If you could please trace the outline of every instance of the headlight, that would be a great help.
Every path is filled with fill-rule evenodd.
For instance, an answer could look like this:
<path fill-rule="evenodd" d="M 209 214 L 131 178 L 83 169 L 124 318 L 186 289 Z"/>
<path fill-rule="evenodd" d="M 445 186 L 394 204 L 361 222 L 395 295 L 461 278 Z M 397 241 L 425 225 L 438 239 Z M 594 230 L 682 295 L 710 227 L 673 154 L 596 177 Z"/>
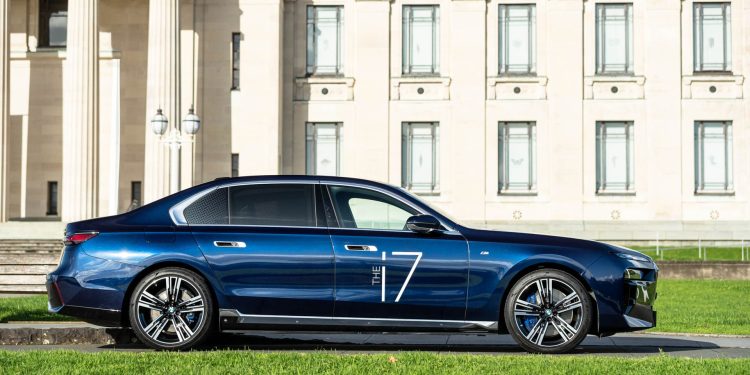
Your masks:
<path fill-rule="evenodd" d="M 632 280 L 640 280 L 644 277 L 642 271 L 634 269 L 626 269 L 623 276 L 625 279 Z"/>
<path fill-rule="evenodd" d="M 631 254 L 627 253 L 615 252 L 613 254 L 623 259 L 631 260 L 636 261 L 650 263 L 651 261 L 648 257 Z"/>

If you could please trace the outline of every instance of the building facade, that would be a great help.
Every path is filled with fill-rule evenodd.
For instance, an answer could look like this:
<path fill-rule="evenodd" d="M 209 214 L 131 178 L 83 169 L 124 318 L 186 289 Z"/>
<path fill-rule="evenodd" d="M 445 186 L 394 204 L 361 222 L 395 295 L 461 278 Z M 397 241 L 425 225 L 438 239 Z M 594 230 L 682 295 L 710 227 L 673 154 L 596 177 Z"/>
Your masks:
<path fill-rule="evenodd" d="M 750 71 L 750 1 L 746 0 L 586 0 L 0 0 L 0 111 L 1 131 L 0 209 L 3 220 L 42 218 L 69 221 L 118 213 L 186 187 L 222 176 L 265 174 L 313 174 L 361 177 L 403 186 L 466 223 L 491 227 L 569 234 L 608 239 L 698 238 L 741 239 L 750 235 L 750 90 L 743 77 Z M 158 109 L 173 127 L 182 123 L 191 107 L 202 120 L 202 128 L 176 151 L 151 130 Z M 179 163 L 178 187 L 170 181 L 170 166 Z"/>

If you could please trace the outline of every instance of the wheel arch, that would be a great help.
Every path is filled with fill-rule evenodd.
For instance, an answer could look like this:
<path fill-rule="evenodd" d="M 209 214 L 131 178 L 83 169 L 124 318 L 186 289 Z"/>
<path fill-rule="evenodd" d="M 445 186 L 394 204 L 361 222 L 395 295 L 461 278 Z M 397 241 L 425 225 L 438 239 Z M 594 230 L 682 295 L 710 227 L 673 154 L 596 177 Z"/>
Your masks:
<path fill-rule="evenodd" d="M 585 288 L 591 299 L 594 312 L 589 329 L 589 333 L 598 333 L 599 329 L 599 315 L 598 306 L 595 294 L 588 281 L 583 277 L 581 272 L 577 271 L 575 266 L 561 262 L 545 261 L 541 261 L 530 264 L 525 264 L 509 271 L 501 283 L 502 291 L 499 304 L 498 327 L 498 331 L 502 333 L 507 333 L 507 328 L 505 324 L 504 314 L 506 299 L 511 288 L 523 277 L 532 272 L 542 269 L 553 269 L 567 273 L 579 281 Z"/>
<path fill-rule="evenodd" d="M 217 312 L 217 320 L 218 318 L 218 306 L 219 304 L 216 292 L 215 287 L 204 272 L 198 268 L 186 262 L 183 262 L 171 260 L 165 260 L 149 265 L 138 273 L 131 281 L 124 294 L 121 311 L 121 324 L 124 326 L 130 326 L 129 315 L 129 307 L 130 299 L 135 288 L 141 280 L 151 273 L 160 269 L 169 268 L 182 268 L 193 272 L 200 276 L 208 286 L 211 294 L 213 307 Z"/>

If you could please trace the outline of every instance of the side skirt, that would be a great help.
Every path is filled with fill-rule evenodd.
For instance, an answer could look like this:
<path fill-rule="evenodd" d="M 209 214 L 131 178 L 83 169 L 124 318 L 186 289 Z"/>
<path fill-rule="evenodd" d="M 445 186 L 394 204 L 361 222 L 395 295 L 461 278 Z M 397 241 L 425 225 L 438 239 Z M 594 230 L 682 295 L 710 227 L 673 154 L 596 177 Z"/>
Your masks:
<path fill-rule="evenodd" d="M 469 321 L 447 320 L 374 318 L 343 317 L 294 316 L 242 314 L 233 309 L 220 309 L 221 330 L 259 329 L 264 328 L 284 328 L 298 330 L 341 330 L 414 331 L 424 330 L 433 331 L 497 331 L 498 321 Z"/>

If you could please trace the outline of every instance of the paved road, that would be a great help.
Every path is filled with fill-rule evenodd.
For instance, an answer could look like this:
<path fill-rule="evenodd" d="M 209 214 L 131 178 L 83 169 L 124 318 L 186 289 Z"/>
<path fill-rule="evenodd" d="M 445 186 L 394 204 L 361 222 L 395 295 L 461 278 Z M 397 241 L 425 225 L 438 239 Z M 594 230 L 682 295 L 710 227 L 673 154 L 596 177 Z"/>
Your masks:
<path fill-rule="evenodd" d="M 340 353 L 369 353 L 403 351 L 462 352 L 496 355 L 525 353 L 512 340 L 509 335 L 481 334 L 459 334 L 375 333 L 299 333 L 254 332 L 250 333 L 226 334 L 201 349 L 205 350 L 222 349 L 279 351 L 294 351 L 331 350 Z M 639 357 L 659 354 L 663 352 L 669 355 L 700 358 L 735 357 L 750 357 L 750 338 L 713 337 L 641 334 L 621 334 L 605 338 L 588 337 L 574 353 L 580 354 L 606 355 Z M 140 345 L 36 345 L 0 346 L 4 350 L 37 350 L 70 349 L 84 351 L 126 351 L 141 352 L 150 350 Z"/>

